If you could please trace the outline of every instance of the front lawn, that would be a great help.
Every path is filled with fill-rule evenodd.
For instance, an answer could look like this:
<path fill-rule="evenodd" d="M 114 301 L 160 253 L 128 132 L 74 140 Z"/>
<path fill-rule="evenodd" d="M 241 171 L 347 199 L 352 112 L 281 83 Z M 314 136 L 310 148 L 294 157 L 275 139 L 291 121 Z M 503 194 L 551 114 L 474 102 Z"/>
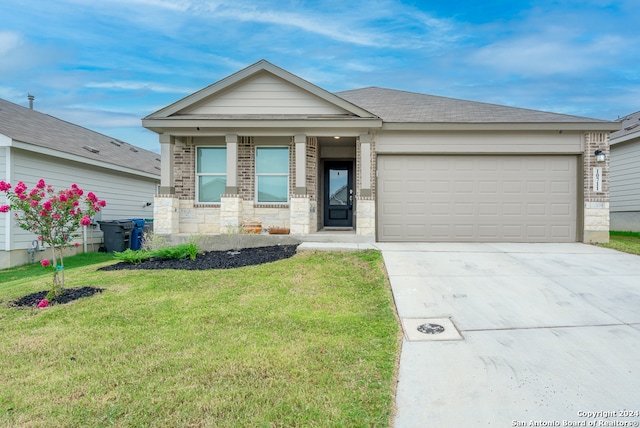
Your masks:
<path fill-rule="evenodd" d="M 640 255 L 640 233 L 636 232 L 632 232 L 610 231 L 610 242 L 605 244 L 600 244 L 601 246 L 629 253 L 636 254 Z"/>
<path fill-rule="evenodd" d="M 400 349 L 400 333 L 380 252 L 374 251 L 352 252 L 304 252 L 278 262 L 227 270 L 96 271 L 107 263 L 103 255 L 75 266 L 72 258 L 66 259 L 66 287 L 90 286 L 104 288 L 104 292 L 66 304 L 40 309 L 9 308 L 9 301 L 49 288 L 51 277 L 40 275 L 44 269 L 0 270 L 0 426 L 41 427 L 117 426 L 122 427 L 231 427 L 310 426 L 388 427 L 392 416 L 395 378 Z"/>

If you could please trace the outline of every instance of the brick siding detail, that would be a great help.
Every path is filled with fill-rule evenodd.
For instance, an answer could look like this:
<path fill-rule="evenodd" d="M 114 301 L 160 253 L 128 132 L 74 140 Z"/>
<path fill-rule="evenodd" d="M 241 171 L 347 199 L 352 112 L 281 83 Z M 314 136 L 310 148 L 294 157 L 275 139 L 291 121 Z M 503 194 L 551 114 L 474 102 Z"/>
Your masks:
<path fill-rule="evenodd" d="M 588 132 L 584 134 L 585 149 L 584 160 L 584 175 L 583 179 L 584 187 L 584 242 L 608 242 L 609 238 L 609 189 L 610 179 L 609 158 L 610 154 L 609 145 L 609 134 L 604 132 Z M 602 168 L 602 187 L 600 192 L 594 191 L 594 181 L 593 172 L 596 167 Z M 606 154 L 606 162 L 602 163 L 597 163 L 595 159 L 595 150 L 599 150 Z"/>

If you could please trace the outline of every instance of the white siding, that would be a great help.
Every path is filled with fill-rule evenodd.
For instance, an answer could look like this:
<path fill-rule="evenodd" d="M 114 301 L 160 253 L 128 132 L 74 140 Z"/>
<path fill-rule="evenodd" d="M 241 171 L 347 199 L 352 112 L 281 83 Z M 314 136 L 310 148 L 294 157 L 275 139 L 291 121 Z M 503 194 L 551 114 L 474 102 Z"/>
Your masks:
<path fill-rule="evenodd" d="M 519 153 L 544 154 L 552 153 L 561 154 L 578 154 L 583 152 L 581 133 L 557 132 L 436 132 L 400 132 L 384 131 L 375 136 L 376 152 L 381 154 L 386 153 L 392 154 L 411 153 L 458 153 L 462 154 L 489 153 L 515 154 Z"/>
<path fill-rule="evenodd" d="M 7 181 L 8 177 L 5 175 L 7 174 L 6 167 L 7 151 L 10 149 L 6 147 L 0 147 L 0 180 Z M 7 232 L 6 221 L 7 214 L 0 213 L 0 251 L 3 251 L 5 249 L 6 235 Z M 6 204 L 6 198 L 4 193 L 0 191 L 0 205 Z"/>
<path fill-rule="evenodd" d="M 153 206 L 146 207 L 146 202 L 153 202 L 159 180 L 150 179 L 96 167 L 92 167 L 79 163 L 45 156 L 19 150 L 13 150 L 13 182 L 23 181 L 30 189 L 41 177 L 56 189 L 68 188 L 71 184 L 75 183 L 86 192 L 91 191 L 95 193 L 99 199 L 106 199 L 107 205 L 98 215 L 98 219 L 107 220 L 126 218 L 151 218 L 153 214 Z M 12 249 L 26 249 L 35 236 L 15 226 L 14 231 Z M 93 236 L 100 235 L 101 231 L 97 230 Z"/>
<path fill-rule="evenodd" d="M 610 182 L 610 209 L 612 212 L 627 211 L 640 211 L 640 140 L 626 144 L 622 143 L 611 146 L 611 150 L 610 169 L 611 173 Z"/>
<path fill-rule="evenodd" d="M 207 100 L 194 107 L 185 110 L 180 114 L 207 114 L 230 115 L 255 114 L 286 114 L 325 115 L 346 114 L 347 112 L 338 108 L 322 99 L 270 74 L 261 74 L 225 92 Z"/>

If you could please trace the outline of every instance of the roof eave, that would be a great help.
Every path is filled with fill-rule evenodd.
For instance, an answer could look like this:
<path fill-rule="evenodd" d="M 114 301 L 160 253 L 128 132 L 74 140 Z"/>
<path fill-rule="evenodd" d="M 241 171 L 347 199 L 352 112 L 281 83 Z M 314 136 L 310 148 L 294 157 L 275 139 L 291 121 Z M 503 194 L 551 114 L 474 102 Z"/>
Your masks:
<path fill-rule="evenodd" d="M 168 130 L 177 131 L 183 131 L 183 135 L 201 135 L 208 131 L 219 129 L 232 129 L 238 132 L 255 129 L 289 129 L 294 130 L 299 129 L 320 128 L 325 129 L 382 128 L 382 120 L 375 118 L 358 118 L 338 119 L 334 118 L 322 119 L 270 119 L 266 120 L 252 119 L 179 119 L 165 118 L 167 119 L 142 119 L 142 126 L 159 134 L 164 133 Z"/>
<path fill-rule="evenodd" d="M 131 168 L 121 166 L 107 162 L 92 159 L 36 145 L 15 140 L 12 140 L 10 146 L 14 148 L 46 155 L 98 167 L 139 176 L 156 180 L 160 180 L 160 171 L 156 174 Z"/>
<path fill-rule="evenodd" d="M 620 129 L 620 124 L 616 122 L 480 122 L 476 123 L 464 122 L 436 122 L 424 123 L 384 122 L 382 126 L 382 130 L 430 131 L 595 131 L 612 132 Z"/>

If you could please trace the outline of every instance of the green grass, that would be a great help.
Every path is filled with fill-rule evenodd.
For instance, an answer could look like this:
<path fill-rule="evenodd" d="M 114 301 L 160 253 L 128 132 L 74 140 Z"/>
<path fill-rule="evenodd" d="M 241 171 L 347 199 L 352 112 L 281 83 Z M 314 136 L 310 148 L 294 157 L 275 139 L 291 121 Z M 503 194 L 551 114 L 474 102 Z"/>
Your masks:
<path fill-rule="evenodd" d="M 304 252 L 280 262 L 229 270 L 193 271 L 95 271 L 98 266 L 111 263 L 100 257 L 75 264 L 71 257 L 66 264 L 67 287 L 92 286 L 104 288 L 105 292 L 67 304 L 41 309 L 8 308 L 7 301 L 48 288 L 48 280 L 31 268 L 15 272 L 0 271 L 0 377 L 0 426 L 25 427 L 162 427 L 173 426 L 200 427 L 345 426 L 354 427 L 389 426 L 392 415 L 395 379 L 400 347 L 400 333 L 380 252 L 370 251 L 342 253 Z"/>
<path fill-rule="evenodd" d="M 612 231 L 610 233 L 610 242 L 605 244 L 598 244 L 604 247 L 611 248 L 616 250 L 634 254 L 640 255 L 640 233 L 636 232 Z"/>

